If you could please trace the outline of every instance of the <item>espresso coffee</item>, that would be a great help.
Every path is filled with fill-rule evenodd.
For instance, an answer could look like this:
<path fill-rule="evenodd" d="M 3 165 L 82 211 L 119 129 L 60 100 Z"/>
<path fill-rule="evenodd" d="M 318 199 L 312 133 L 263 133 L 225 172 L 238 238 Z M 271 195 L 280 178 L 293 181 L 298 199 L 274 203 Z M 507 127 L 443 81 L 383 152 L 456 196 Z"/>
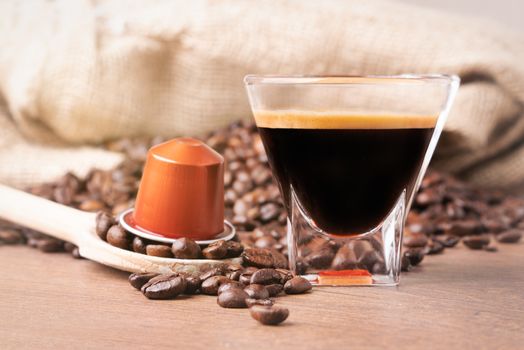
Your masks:
<path fill-rule="evenodd" d="M 404 189 L 409 197 L 414 187 L 417 175 L 434 130 L 436 117 L 429 116 L 377 115 L 363 115 L 312 113 L 299 112 L 293 113 L 265 112 L 255 114 L 256 122 L 274 174 L 281 188 L 285 204 L 289 214 L 292 188 L 302 209 L 317 227 L 327 233 L 338 235 L 350 235 L 368 232 L 379 225 L 389 214 Z"/>

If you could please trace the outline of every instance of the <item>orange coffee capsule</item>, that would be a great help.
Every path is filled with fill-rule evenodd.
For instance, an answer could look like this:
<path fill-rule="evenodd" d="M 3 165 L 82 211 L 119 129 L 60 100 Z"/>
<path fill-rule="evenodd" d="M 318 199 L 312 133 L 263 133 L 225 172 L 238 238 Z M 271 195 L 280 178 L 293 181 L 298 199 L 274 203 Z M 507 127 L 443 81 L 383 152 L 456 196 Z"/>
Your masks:
<path fill-rule="evenodd" d="M 178 138 L 153 147 L 149 150 L 135 205 L 134 220 L 137 226 L 154 234 L 171 238 L 187 237 L 194 239 L 211 239 L 224 230 L 224 160 L 222 156 L 202 142 L 192 138 Z"/>

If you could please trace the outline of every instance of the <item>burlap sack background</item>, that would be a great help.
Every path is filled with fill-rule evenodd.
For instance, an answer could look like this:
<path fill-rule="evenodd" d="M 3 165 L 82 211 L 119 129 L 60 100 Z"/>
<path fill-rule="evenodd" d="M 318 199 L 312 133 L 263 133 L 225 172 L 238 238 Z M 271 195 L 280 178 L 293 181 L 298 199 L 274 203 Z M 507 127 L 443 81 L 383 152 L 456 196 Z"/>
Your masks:
<path fill-rule="evenodd" d="M 343 74 L 458 73 L 463 82 L 433 163 L 480 185 L 524 189 L 524 37 L 479 20 L 448 15 L 401 4 L 371 0 L 311 1 L 302 0 L 248 1 L 237 0 L 77 1 L 3 1 L 0 6 L 0 181 L 18 186 L 52 179 L 70 168 L 82 176 L 91 165 L 109 169 L 121 159 L 119 155 L 98 150 L 92 145 L 118 137 L 138 135 L 200 135 L 235 119 L 251 117 L 241 79 L 246 73 Z"/>

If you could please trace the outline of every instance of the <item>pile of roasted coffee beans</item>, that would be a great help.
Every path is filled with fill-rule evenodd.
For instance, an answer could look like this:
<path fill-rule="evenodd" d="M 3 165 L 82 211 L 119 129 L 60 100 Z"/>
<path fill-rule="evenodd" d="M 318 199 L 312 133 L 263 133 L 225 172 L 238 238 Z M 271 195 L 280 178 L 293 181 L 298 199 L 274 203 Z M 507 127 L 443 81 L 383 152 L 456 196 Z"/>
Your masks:
<path fill-rule="evenodd" d="M 261 140 L 253 123 L 237 122 L 224 129 L 208 135 L 204 141 L 223 155 L 226 161 L 225 178 L 225 216 L 237 227 L 237 242 L 220 242 L 205 248 L 189 240 L 179 240 L 170 246 L 132 236 L 115 223 L 115 215 L 133 206 L 148 149 L 153 145 L 163 142 L 162 138 L 147 139 L 141 138 L 117 140 L 106 145 L 107 149 L 125 154 L 126 160 L 112 171 L 92 170 L 84 180 L 68 173 L 54 183 L 38 185 L 27 190 L 32 193 L 60 203 L 87 211 L 99 212 L 97 219 L 97 233 L 110 244 L 144 254 L 166 257 L 219 259 L 242 256 L 242 269 L 287 268 L 287 252 L 285 232 L 286 215 L 277 186 L 272 178 Z M 496 191 L 474 188 L 450 176 L 433 171 L 428 171 L 407 218 L 402 263 L 402 271 L 408 271 L 421 262 L 426 255 L 437 254 L 460 243 L 471 249 L 495 252 L 499 243 L 517 243 L 524 233 L 524 199 Z M 67 251 L 80 258 L 77 248 L 73 245 L 31 230 L 0 221 L 0 244 L 26 244 L 46 252 Z M 142 290 L 146 296 L 167 295 L 161 291 L 164 287 L 178 293 L 200 290 L 202 279 L 179 275 L 171 276 L 165 281 L 156 283 Z M 266 309 L 271 301 L 245 298 L 246 305 L 254 305 L 251 309 L 254 318 L 267 323 L 276 323 L 275 319 L 286 319 L 288 310 L 280 308 Z M 251 284 L 228 277 L 229 271 L 219 275 L 243 285 L 244 289 L 228 287 L 234 290 L 217 301 L 222 305 L 241 305 L 244 294 L 255 293 Z M 270 294 L 279 288 L 265 286 Z M 150 282 L 147 275 L 137 280 Z"/>
<path fill-rule="evenodd" d="M 232 264 L 224 264 L 202 273 L 194 274 L 181 273 L 161 274 L 162 275 L 147 273 L 130 275 L 129 282 L 135 288 L 141 291 L 144 296 L 150 299 L 172 299 L 182 294 L 187 295 L 200 294 L 217 296 L 217 304 L 225 308 L 249 308 L 251 316 L 262 324 L 269 325 L 276 325 L 284 321 L 289 316 L 289 309 L 274 304 L 274 298 L 283 294 L 299 294 L 307 292 L 312 289 L 310 282 L 299 276 L 293 276 L 289 270 L 280 268 L 258 268 L 251 266 L 244 266 Z"/>

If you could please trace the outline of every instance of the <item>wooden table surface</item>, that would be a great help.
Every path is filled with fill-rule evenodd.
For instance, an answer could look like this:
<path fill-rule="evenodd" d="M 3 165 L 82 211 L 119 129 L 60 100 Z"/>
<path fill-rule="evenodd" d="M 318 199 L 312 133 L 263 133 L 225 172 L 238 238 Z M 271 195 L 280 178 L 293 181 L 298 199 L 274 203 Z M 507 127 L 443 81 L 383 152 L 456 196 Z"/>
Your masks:
<path fill-rule="evenodd" d="M 85 260 L 75 260 L 66 254 L 45 254 L 23 246 L 0 246 L 0 349 L 62 349 L 117 349 L 121 348 L 186 349 L 275 349 L 286 348 L 315 349 L 401 348 L 482 349 L 524 349 L 524 242 L 516 245 L 501 245 L 499 253 L 473 252 L 462 246 L 446 251 L 444 256 L 427 257 L 419 269 L 403 275 L 400 287 L 316 288 L 311 294 L 278 298 L 277 302 L 290 308 L 290 318 L 279 327 L 262 326 L 252 319 L 246 309 L 224 309 L 217 306 L 215 297 L 199 296 L 166 301 L 149 301 L 127 283 L 128 274 Z"/>

